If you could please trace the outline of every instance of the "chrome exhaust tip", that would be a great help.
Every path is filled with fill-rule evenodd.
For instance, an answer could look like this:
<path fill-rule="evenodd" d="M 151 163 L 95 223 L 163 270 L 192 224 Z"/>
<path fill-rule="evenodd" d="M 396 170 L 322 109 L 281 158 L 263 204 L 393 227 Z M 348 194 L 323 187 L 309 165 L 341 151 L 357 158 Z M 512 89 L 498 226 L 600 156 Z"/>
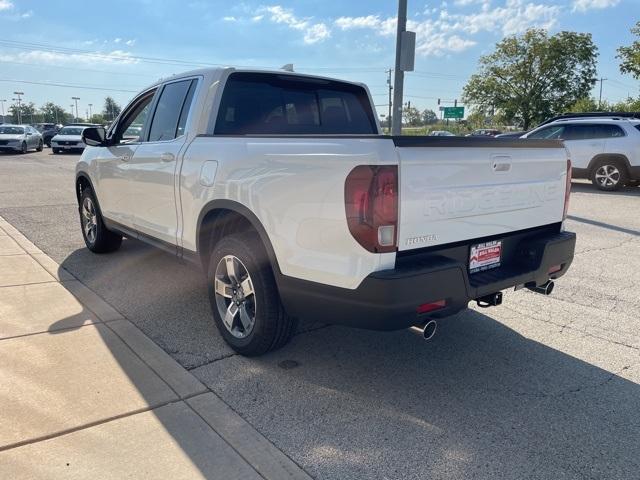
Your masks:
<path fill-rule="evenodd" d="M 527 288 L 532 291 L 541 294 L 546 295 L 550 295 L 552 292 L 554 288 L 554 282 L 550 280 L 547 281 L 547 282 L 543 284 L 538 286 L 534 284 L 527 285 Z"/>
<path fill-rule="evenodd" d="M 409 328 L 409 330 L 423 337 L 424 340 L 430 340 L 435 335 L 437 328 L 437 322 L 434 320 L 430 320 L 422 327 L 414 326 Z"/>

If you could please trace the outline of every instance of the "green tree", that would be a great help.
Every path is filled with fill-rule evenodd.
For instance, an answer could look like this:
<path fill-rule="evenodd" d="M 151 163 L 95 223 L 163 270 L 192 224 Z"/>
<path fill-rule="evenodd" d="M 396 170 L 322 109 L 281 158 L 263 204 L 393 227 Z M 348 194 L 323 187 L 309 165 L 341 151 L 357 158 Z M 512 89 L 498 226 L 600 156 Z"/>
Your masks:
<path fill-rule="evenodd" d="M 67 114 L 64 109 L 64 108 L 52 102 L 47 102 L 40 108 L 41 118 L 42 122 L 49 123 L 64 123 L 67 118 Z"/>
<path fill-rule="evenodd" d="M 111 121 L 115 119 L 120 112 L 121 108 L 112 97 L 108 96 L 105 98 L 104 109 L 102 115 L 105 120 Z"/>
<path fill-rule="evenodd" d="M 415 107 L 405 106 L 403 109 L 403 120 L 405 125 L 414 126 L 419 126 L 421 123 L 421 114 L 419 110 Z"/>
<path fill-rule="evenodd" d="M 607 110 L 608 106 L 604 101 L 599 109 L 598 102 L 594 97 L 585 97 L 580 99 L 579 99 L 572 105 L 566 110 L 572 113 L 595 112 L 601 110 Z"/>
<path fill-rule="evenodd" d="M 488 125 L 488 118 L 484 111 L 475 110 L 468 115 L 466 120 L 468 125 L 472 129 L 476 129 L 484 127 Z"/>
<path fill-rule="evenodd" d="M 24 124 L 33 123 L 38 120 L 35 105 L 32 101 L 28 103 L 21 103 L 19 109 L 17 104 L 13 104 L 9 109 L 9 112 L 12 118 L 12 123 L 20 123 Z"/>
<path fill-rule="evenodd" d="M 623 73 L 631 74 L 636 79 L 640 80 L 640 20 L 631 30 L 632 34 L 639 38 L 629 46 L 623 46 L 617 49 L 618 55 L 615 57 L 621 59 L 620 70 Z"/>
<path fill-rule="evenodd" d="M 103 124 L 108 122 L 102 114 L 92 114 L 92 115 L 89 120 L 90 123 Z"/>
<path fill-rule="evenodd" d="M 432 110 L 428 109 L 425 109 L 421 114 L 421 120 L 422 124 L 427 125 L 433 124 L 437 122 L 438 120 L 436 113 Z"/>
<path fill-rule="evenodd" d="M 480 111 L 500 113 L 508 122 L 519 121 L 526 130 L 534 123 L 564 111 L 578 100 L 587 96 L 595 83 L 597 48 L 593 43 L 590 34 L 563 32 L 550 36 L 543 30 L 531 29 L 523 34 L 506 37 L 497 44 L 494 53 L 480 57 L 478 73 L 472 75 L 463 91 L 464 101 Z"/>

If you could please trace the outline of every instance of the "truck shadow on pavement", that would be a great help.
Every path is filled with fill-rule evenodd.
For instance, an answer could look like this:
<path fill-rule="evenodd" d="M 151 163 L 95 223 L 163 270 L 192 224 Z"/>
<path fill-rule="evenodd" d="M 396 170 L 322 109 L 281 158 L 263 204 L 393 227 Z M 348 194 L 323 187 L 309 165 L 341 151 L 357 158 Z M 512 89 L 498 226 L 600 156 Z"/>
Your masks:
<path fill-rule="evenodd" d="M 128 318 L 278 447 L 313 475 L 323 478 L 583 478 L 636 478 L 640 456 L 640 385 L 625 378 L 635 373 L 636 362 L 621 359 L 632 350 L 603 341 L 602 359 L 611 359 L 624 350 L 611 372 L 577 358 L 581 351 L 593 358 L 595 342 L 575 331 L 571 332 L 532 320 L 528 328 L 539 328 L 545 343 L 528 338 L 488 315 L 472 310 L 440 322 L 439 332 L 429 344 L 407 331 L 384 333 L 332 327 L 299 333 L 284 349 L 256 359 L 237 356 L 223 343 L 211 320 L 203 273 L 137 241 L 126 240 L 118 253 L 100 256 L 79 248 L 61 262 L 63 266 Z M 206 452 L 170 418 L 158 418 L 202 473 L 208 471 Z M 560 343 L 569 354 L 552 347 Z"/>

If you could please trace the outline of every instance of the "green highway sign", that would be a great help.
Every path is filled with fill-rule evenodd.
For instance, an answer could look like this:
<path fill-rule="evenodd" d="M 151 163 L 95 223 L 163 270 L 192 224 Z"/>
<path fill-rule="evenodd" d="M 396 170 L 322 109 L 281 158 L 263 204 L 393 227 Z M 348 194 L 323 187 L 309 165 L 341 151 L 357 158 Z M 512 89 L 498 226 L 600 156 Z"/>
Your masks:
<path fill-rule="evenodd" d="M 464 107 L 444 107 L 444 118 L 447 119 L 462 119 L 464 116 Z"/>

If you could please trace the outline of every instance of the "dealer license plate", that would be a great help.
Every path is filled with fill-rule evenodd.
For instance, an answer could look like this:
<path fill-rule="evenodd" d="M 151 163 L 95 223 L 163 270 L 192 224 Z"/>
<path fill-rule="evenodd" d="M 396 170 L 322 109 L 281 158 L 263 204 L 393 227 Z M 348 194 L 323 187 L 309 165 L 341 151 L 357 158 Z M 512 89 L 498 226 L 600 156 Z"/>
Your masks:
<path fill-rule="evenodd" d="M 484 271 L 494 268 L 499 267 L 501 263 L 501 256 L 502 240 L 499 240 L 476 244 L 471 246 L 470 252 L 469 267 L 470 274 Z"/>

